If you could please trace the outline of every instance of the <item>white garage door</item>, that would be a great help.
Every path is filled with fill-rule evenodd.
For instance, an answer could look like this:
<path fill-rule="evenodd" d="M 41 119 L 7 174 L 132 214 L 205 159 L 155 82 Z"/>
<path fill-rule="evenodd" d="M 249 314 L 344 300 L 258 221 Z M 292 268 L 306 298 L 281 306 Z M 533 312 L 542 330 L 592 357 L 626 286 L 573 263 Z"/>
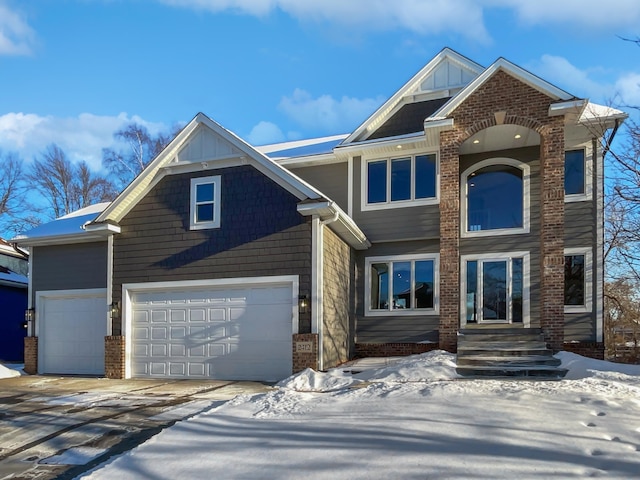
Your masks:
<path fill-rule="evenodd" d="M 54 374 L 70 374 L 103 375 L 105 371 L 104 358 L 104 344 L 107 333 L 107 305 L 105 292 L 95 293 L 78 292 L 74 293 L 53 292 L 46 296 L 40 294 L 37 301 L 38 343 L 39 348 L 38 369 L 39 373 Z"/>
<path fill-rule="evenodd" d="M 171 288 L 158 291 L 132 293 L 133 322 L 132 327 L 132 377 L 209 378 L 216 379 L 278 381 L 292 374 L 292 284 L 243 287 L 192 289 Z"/>

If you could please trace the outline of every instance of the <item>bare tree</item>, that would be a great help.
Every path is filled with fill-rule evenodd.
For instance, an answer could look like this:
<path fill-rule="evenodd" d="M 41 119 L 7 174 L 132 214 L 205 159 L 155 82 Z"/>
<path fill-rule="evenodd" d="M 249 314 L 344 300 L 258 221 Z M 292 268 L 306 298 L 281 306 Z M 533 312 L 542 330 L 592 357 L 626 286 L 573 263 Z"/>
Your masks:
<path fill-rule="evenodd" d="M 45 204 L 44 215 L 50 218 L 56 218 L 94 203 L 113 200 L 116 195 L 115 189 L 109 181 L 100 175 L 91 173 L 85 161 L 75 165 L 68 160 L 63 150 L 54 144 L 50 144 L 42 154 L 40 159 L 35 159 L 27 177 L 33 187 L 40 195 Z"/>
<path fill-rule="evenodd" d="M 170 133 L 161 132 L 154 136 L 150 134 L 145 126 L 136 123 L 132 123 L 114 133 L 114 138 L 127 147 L 119 150 L 108 148 L 103 149 L 103 157 L 102 162 L 104 167 L 117 178 L 118 186 L 122 188 L 135 178 L 164 148 L 177 133 L 178 128 L 174 127 Z"/>
<path fill-rule="evenodd" d="M 23 203 L 24 191 L 24 175 L 22 167 L 22 160 L 16 153 L 12 152 L 4 153 L 0 151 L 0 232 L 10 232 L 9 237 L 16 233 L 16 225 L 18 217 L 22 214 L 21 206 Z"/>

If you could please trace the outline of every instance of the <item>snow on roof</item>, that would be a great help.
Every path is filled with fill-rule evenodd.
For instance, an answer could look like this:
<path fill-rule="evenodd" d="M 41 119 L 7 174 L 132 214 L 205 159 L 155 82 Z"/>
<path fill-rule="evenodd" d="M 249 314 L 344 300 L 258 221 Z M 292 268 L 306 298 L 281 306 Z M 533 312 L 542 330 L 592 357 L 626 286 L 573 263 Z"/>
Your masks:
<path fill-rule="evenodd" d="M 52 221 L 38 226 L 26 232 L 15 237 L 14 241 L 20 241 L 44 238 L 82 234 L 85 230 L 82 227 L 93 220 L 109 205 L 109 201 L 89 206 L 70 213 Z"/>
<path fill-rule="evenodd" d="M 340 144 L 344 139 L 348 137 L 348 134 L 342 134 L 327 137 L 315 138 L 254 147 L 258 151 L 268 156 L 272 159 L 280 159 L 314 155 L 327 154 L 332 153 L 334 147 Z"/>
<path fill-rule="evenodd" d="M 28 278 L 25 276 L 14 272 L 8 268 L 0 266 L 0 284 L 18 284 L 15 286 L 26 286 L 28 283 Z"/>
<path fill-rule="evenodd" d="M 624 112 L 609 106 L 605 106 L 589 102 L 584 109 L 580 118 L 580 122 L 587 122 L 592 121 L 595 119 L 617 119 L 615 118 L 623 119 L 629 116 Z"/>

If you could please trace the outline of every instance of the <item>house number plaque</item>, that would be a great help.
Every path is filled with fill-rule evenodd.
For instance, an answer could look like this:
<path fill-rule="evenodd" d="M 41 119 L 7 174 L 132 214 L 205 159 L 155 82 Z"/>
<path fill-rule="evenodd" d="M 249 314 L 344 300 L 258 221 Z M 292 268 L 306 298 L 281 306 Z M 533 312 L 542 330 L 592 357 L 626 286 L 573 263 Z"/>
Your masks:
<path fill-rule="evenodd" d="M 312 353 L 313 351 L 313 342 L 309 341 L 298 341 L 300 342 L 295 342 L 296 344 L 296 352 L 299 353 Z"/>

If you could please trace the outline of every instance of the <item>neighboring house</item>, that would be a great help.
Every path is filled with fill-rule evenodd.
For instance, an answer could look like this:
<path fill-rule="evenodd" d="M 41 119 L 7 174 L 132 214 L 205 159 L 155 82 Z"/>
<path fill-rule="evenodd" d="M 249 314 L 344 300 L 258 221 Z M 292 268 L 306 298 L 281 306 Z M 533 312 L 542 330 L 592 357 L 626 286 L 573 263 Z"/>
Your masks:
<path fill-rule="evenodd" d="M 25 312 L 27 308 L 28 286 L 28 255 L 23 251 L 14 247 L 0 238 L 0 361 L 15 362 L 22 362 L 24 350 L 24 339 L 27 330 L 24 328 Z"/>
<path fill-rule="evenodd" d="M 40 227 L 19 238 L 19 243 L 32 249 L 31 307 L 36 309 L 26 346 L 26 368 L 41 373 L 80 373 L 124 377 L 212 378 L 277 380 L 305 367 L 327 369 L 357 355 L 408 354 L 439 348 L 455 351 L 460 327 L 538 327 L 553 350 L 567 349 L 601 358 L 603 354 L 602 278 L 603 206 L 603 149 L 626 114 L 576 98 L 502 58 L 485 68 L 445 48 L 351 134 L 254 148 L 203 114 L 198 114 L 114 201 Z"/>

